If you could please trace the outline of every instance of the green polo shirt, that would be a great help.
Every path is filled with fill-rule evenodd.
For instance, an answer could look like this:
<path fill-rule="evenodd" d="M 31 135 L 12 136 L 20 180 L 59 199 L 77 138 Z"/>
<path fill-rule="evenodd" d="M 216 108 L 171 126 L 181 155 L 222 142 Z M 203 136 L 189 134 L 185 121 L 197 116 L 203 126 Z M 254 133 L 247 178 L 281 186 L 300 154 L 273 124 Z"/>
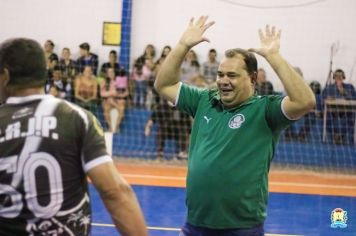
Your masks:
<path fill-rule="evenodd" d="M 281 109 L 282 96 L 253 96 L 237 107 L 230 109 L 226 109 L 221 105 L 219 96 L 217 91 L 202 90 L 182 84 L 178 96 L 177 107 L 191 115 L 194 119 L 190 140 L 187 183 L 187 195 L 186 202 L 188 210 L 188 223 L 197 226 L 216 229 L 239 228 L 251 228 L 263 222 L 266 217 L 266 209 L 268 197 L 268 172 L 280 132 L 293 122 L 286 118 Z"/>

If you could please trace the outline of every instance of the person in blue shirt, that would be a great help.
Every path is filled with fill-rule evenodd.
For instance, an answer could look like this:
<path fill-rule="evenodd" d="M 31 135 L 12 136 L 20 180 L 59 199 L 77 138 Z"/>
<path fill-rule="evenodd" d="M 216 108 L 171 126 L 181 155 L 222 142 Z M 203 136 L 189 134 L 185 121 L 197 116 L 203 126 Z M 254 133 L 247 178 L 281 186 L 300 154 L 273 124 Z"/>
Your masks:
<path fill-rule="evenodd" d="M 327 122 L 327 130 L 332 133 L 333 143 L 338 144 L 353 143 L 352 139 L 352 132 L 349 132 L 354 130 L 355 116 L 355 112 L 351 111 L 347 113 L 343 108 L 338 111 L 328 112 L 327 116 L 327 120 L 332 122 Z M 323 102 L 327 99 L 335 99 L 356 100 L 356 92 L 354 86 L 350 84 L 344 82 L 346 78 L 344 71 L 342 69 L 338 69 L 334 71 L 333 77 L 334 83 L 326 86 L 322 93 Z"/>

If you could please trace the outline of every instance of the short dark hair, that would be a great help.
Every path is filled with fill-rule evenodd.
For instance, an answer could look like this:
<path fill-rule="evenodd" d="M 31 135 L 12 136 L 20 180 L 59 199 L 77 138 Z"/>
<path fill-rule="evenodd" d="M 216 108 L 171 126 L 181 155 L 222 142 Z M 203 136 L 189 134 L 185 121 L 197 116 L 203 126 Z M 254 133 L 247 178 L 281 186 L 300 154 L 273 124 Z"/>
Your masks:
<path fill-rule="evenodd" d="M 312 81 L 309 85 L 312 90 L 314 94 L 320 94 L 321 92 L 321 84 L 317 81 Z"/>
<path fill-rule="evenodd" d="M 53 41 L 51 40 L 47 40 L 47 41 L 51 46 L 53 49 L 55 46 L 55 45 Z"/>
<path fill-rule="evenodd" d="M 234 49 L 230 49 L 226 51 L 225 52 L 225 56 L 228 58 L 232 58 L 238 55 L 242 55 L 243 56 L 246 67 L 246 70 L 250 76 L 255 76 L 255 75 L 257 72 L 257 60 L 254 54 L 246 50 L 240 48 L 236 48 Z"/>
<path fill-rule="evenodd" d="M 8 70 L 10 79 L 9 84 L 11 86 L 16 86 L 22 88 L 26 88 L 39 87 L 44 86 L 46 79 L 47 70 L 46 69 L 46 62 L 44 52 L 39 43 L 31 39 L 23 38 L 15 38 L 4 41 L 0 46 L 0 72 L 3 72 L 4 68 Z"/>
<path fill-rule="evenodd" d="M 342 69 L 336 69 L 333 74 L 333 79 L 335 79 L 335 74 L 337 73 L 341 73 L 343 77 L 344 80 L 346 78 L 345 73 Z"/>
<path fill-rule="evenodd" d="M 210 48 L 209 53 L 217 53 L 215 49 L 211 49 Z"/>
<path fill-rule="evenodd" d="M 109 54 L 115 54 L 113 55 L 117 56 L 117 52 L 115 50 L 111 50 Z"/>
<path fill-rule="evenodd" d="M 84 50 L 89 51 L 90 51 L 90 45 L 89 44 L 85 42 L 85 43 L 80 44 L 79 47 Z"/>

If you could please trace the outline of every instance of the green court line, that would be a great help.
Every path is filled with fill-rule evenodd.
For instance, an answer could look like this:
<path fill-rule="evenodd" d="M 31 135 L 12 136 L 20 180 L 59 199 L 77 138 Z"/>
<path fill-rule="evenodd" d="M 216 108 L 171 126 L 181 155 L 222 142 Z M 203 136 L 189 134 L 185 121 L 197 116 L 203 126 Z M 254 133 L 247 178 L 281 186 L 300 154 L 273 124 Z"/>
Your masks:
<path fill-rule="evenodd" d="M 176 228 L 160 227 L 156 227 L 148 226 L 147 229 L 151 230 L 168 231 L 180 231 L 180 228 Z M 111 224 L 97 223 L 93 223 L 90 225 L 94 226 L 105 227 L 115 227 L 115 225 Z M 282 234 L 265 234 L 265 236 L 301 236 L 303 235 L 298 235 Z"/>

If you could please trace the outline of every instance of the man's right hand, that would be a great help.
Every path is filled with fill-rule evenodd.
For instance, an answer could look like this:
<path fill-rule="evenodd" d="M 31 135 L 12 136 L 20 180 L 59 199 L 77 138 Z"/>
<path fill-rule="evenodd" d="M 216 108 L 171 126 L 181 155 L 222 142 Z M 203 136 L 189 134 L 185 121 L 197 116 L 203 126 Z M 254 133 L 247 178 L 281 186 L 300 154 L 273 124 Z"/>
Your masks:
<path fill-rule="evenodd" d="M 189 48 L 189 49 L 198 44 L 205 41 L 210 42 L 207 38 L 203 36 L 204 32 L 215 23 L 214 21 L 206 23 L 208 18 L 208 16 L 200 16 L 198 20 L 194 23 L 194 18 L 191 18 L 189 25 L 185 32 L 183 34 L 179 42 L 180 45 Z"/>

